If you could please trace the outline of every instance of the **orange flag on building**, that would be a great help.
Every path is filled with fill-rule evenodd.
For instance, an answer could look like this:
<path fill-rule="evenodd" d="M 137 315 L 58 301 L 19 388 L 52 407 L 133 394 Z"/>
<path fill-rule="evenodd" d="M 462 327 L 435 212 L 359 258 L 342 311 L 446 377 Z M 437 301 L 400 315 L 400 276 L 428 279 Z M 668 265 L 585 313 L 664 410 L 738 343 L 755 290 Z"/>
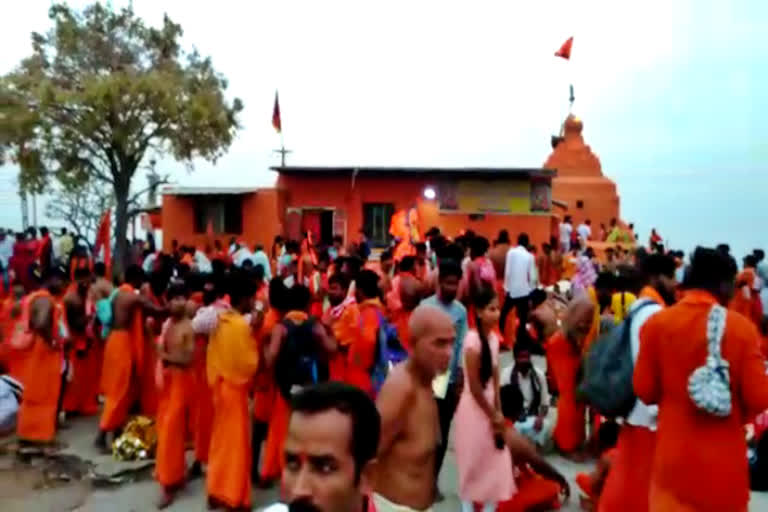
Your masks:
<path fill-rule="evenodd" d="M 272 118 L 272 124 L 275 129 L 280 134 L 282 130 L 281 123 L 281 119 L 279 103 L 278 96 L 278 92 L 276 91 L 275 99 Z"/>
<path fill-rule="evenodd" d="M 564 59 L 569 60 L 570 58 L 573 41 L 573 37 L 569 37 L 562 45 L 558 51 L 553 54 L 557 57 L 560 57 Z"/>
<path fill-rule="evenodd" d="M 98 228 L 94 245 L 94 255 L 98 254 L 103 246 L 104 254 L 103 260 L 107 270 L 107 276 L 110 276 L 111 266 L 111 209 L 107 209 L 103 215 Z"/>

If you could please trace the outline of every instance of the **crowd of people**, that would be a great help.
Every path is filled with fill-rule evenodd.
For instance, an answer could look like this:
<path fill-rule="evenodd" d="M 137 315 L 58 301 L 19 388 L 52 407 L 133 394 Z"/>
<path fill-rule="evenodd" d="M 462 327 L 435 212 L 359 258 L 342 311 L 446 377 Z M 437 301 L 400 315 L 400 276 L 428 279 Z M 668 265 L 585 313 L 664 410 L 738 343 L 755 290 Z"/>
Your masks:
<path fill-rule="evenodd" d="M 766 317 L 761 299 L 765 272 L 762 251 L 747 256 L 740 273 L 727 246 L 697 249 L 686 263 L 683 253 L 666 251 L 657 234 L 648 248 L 635 248 L 633 235 L 597 255 L 588 221 L 573 230 L 566 218 L 558 236 L 535 248 L 526 233 L 518 234 L 515 245 L 505 229 L 492 241 L 468 231 L 452 239 L 433 227 L 423 242 L 399 246 L 397 262 L 390 247 L 373 258 L 366 237 L 346 246 L 339 237 L 326 247 L 306 235 L 300 242 L 277 237 L 270 252 L 235 239 L 204 248 L 184 247 L 173 241 L 168 252 L 137 244 L 119 281 L 79 245 L 54 250 L 46 229 L 42 239 L 22 235 L 7 253 L 0 233 L 0 263 L 5 271 L 0 367 L 17 409 L 0 407 L 0 427 L 13 422 L 23 451 L 50 447 L 60 426 L 76 415 L 100 415 L 95 444 L 107 453 L 133 413 L 154 417 L 157 433 L 155 476 L 161 489 L 158 507 L 167 507 L 190 479 L 205 476 L 209 508 L 249 509 L 253 490 L 281 481 L 282 497 L 295 511 L 429 510 L 442 498 L 438 480 L 452 431 L 462 510 L 534 511 L 556 509 L 571 494 L 566 478 L 541 455 L 551 449 L 580 461 L 591 455 L 599 460 L 594 472 L 576 480 L 594 511 L 746 510 L 750 486 L 745 424 L 753 447 L 765 454 L 768 399 Z M 635 404 L 620 418 L 601 415 L 579 390 L 585 356 L 613 330 L 626 325 L 632 355 Z M 614 223 L 604 240 L 614 243 L 627 232 Z M 189 442 L 194 446 L 194 463 L 188 468 L 184 455 Z M 512 350 L 514 363 L 505 366 L 500 355 Z"/>

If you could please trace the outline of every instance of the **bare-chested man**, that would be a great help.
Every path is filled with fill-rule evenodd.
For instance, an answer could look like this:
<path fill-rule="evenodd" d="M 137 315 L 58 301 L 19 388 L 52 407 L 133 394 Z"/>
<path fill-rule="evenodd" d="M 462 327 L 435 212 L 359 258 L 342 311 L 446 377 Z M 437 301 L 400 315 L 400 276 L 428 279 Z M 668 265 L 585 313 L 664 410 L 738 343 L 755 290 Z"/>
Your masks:
<path fill-rule="evenodd" d="M 74 273 L 75 285 L 70 287 L 63 299 L 63 304 L 70 336 L 70 360 L 72 364 L 72 381 L 67 385 L 63 407 L 65 413 L 72 414 L 93 415 L 98 413 L 98 396 L 99 392 L 98 379 L 101 363 L 101 354 L 97 351 L 92 349 L 93 340 L 89 338 L 87 330 L 89 315 L 87 308 L 91 277 L 90 270 L 86 267 L 76 269 Z"/>
<path fill-rule="evenodd" d="M 163 315 L 166 310 L 155 305 L 150 298 L 138 292 L 144 280 L 143 270 L 138 265 L 131 265 L 126 270 L 124 283 L 112 300 L 112 317 L 111 328 L 104 353 L 104 367 L 109 370 L 102 373 L 102 388 L 105 394 L 105 402 L 100 423 L 100 431 L 96 441 L 96 446 L 106 450 L 106 434 L 122 428 L 127 418 L 128 412 L 133 402 L 138 373 L 142 368 L 144 357 L 144 314 L 155 316 Z"/>
<path fill-rule="evenodd" d="M 99 300 L 107 298 L 112 293 L 113 285 L 106 275 L 107 271 L 105 264 L 101 262 L 99 262 L 94 265 L 94 272 L 95 280 L 91 286 L 89 292 L 89 298 L 95 305 Z"/>
<path fill-rule="evenodd" d="M 540 345 L 547 340 L 555 333 L 558 328 L 558 321 L 557 314 L 545 290 L 537 289 L 530 294 L 531 306 L 531 311 L 529 314 L 529 321 L 533 326 L 537 334 L 535 341 Z"/>
<path fill-rule="evenodd" d="M 506 258 L 507 253 L 510 248 L 510 240 L 508 231 L 504 229 L 499 232 L 498 238 L 493 242 L 493 246 L 490 250 L 488 256 L 492 263 L 498 280 L 503 278 L 505 272 Z"/>
<path fill-rule="evenodd" d="M 415 309 L 410 320 L 410 356 L 408 360 L 391 371 L 378 396 L 377 405 L 383 421 L 378 453 L 378 467 L 375 486 L 374 501 L 378 512 L 411 510 L 420 511 L 430 510 L 435 500 L 435 458 L 437 447 L 441 441 L 438 412 L 432 389 L 432 382 L 435 377 L 447 371 L 450 364 L 455 334 L 451 318 L 435 306 L 422 305 Z"/>
<path fill-rule="evenodd" d="M 184 485 L 186 472 L 185 453 L 187 434 L 187 417 L 192 415 L 195 385 L 195 374 L 191 365 L 194 353 L 195 345 L 192 323 L 187 310 L 187 292 L 184 284 L 176 283 L 169 287 L 167 294 L 170 317 L 164 324 L 157 352 L 163 366 L 162 385 L 163 400 L 158 416 L 157 430 L 158 438 L 155 475 L 162 488 L 162 494 L 157 508 L 164 508 L 172 503 L 176 492 Z"/>

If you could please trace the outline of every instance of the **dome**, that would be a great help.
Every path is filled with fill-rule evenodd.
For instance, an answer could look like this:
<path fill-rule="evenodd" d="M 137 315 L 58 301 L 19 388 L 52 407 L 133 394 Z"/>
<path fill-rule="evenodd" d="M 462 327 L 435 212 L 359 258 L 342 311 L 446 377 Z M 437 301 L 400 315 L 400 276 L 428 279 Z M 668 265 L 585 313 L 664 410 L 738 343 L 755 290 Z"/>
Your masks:
<path fill-rule="evenodd" d="M 583 129 L 583 124 L 581 120 L 577 117 L 572 114 L 569 114 L 564 123 L 564 131 L 567 133 L 576 133 L 580 134 Z"/>

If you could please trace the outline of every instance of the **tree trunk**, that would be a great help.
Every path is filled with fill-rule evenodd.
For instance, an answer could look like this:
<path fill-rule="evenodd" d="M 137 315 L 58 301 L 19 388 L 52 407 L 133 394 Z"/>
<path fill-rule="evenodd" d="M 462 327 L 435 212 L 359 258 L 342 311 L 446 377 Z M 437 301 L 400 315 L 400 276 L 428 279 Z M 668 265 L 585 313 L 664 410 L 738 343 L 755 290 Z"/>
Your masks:
<path fill-rule="evenodd" d="M 121 279 L 123 278 L 125 258 L 128 248 L 126 242 L 127 225 L 128 221 L 128 200 L 129 184 L 123 184 L 116 182 L 114 186 L 115 200 L 115 228 L 114 232 L 115 240 L 115 250 L 113 256 L 113 276 L 117 276 Z"/>

